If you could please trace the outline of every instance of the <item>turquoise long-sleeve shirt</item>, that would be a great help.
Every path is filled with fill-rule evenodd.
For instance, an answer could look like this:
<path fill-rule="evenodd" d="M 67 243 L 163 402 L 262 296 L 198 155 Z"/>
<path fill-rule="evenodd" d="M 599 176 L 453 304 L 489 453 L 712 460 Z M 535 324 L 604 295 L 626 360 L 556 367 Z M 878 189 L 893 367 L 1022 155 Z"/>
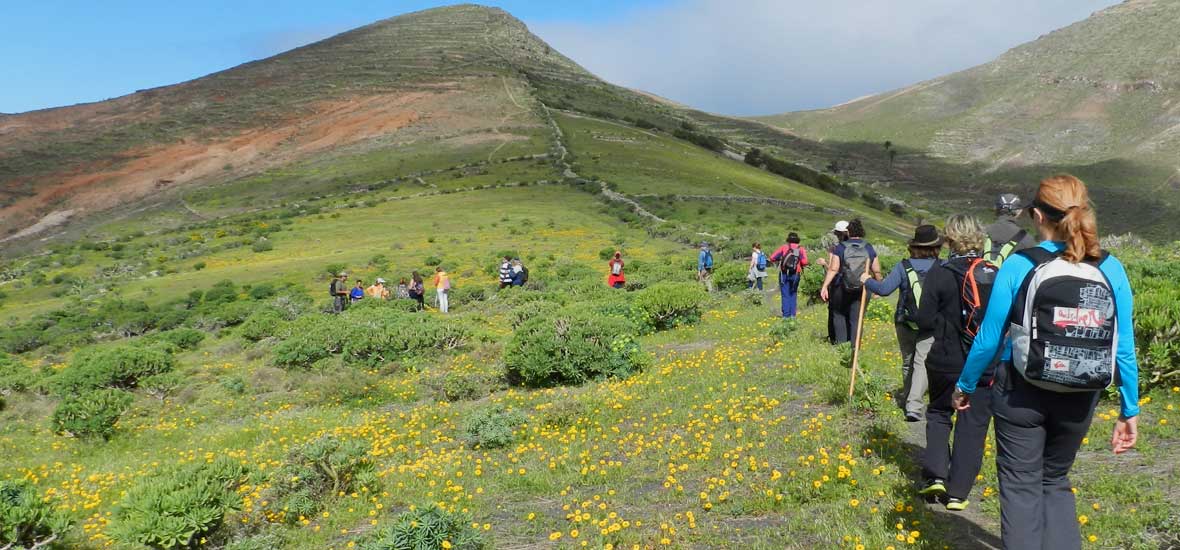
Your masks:
<path fill-rule="evenodd" d="M 1011 360 L 1012 344 L 1007 334 L 1010 313 L 1024 280 L 1034 267 L 1032 261 L 1021 255 L 1013 255 L 1004 262 L 996 277 L 985 316 L 971 349 L 957 385 L 960 390 L 969 394 L 974 391 L 983 372 L 1003 345 L 1001 360 Z M 1116 356 L 1122 416 L 1128 418 L 1139 415 L 1138 373 L 1133 322 L 1133 294 L 1124 266 L 1115 257 L 1111 256 L 1098 267 L 1109 280 L 1113 288 L 1117 317 L 1116 321 L 1118 338 Z M 1037 245 L 1055 254 L 1064 248 L 1064 242 L 1045 241 Z"/>

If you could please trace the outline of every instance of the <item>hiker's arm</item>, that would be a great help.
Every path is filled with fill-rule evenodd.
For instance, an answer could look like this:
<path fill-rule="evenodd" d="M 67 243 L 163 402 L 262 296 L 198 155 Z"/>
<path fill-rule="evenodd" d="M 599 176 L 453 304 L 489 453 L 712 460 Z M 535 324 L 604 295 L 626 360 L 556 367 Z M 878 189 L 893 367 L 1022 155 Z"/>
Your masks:
<path fill-rule="evenodd" d="M 870 268 L 872 275 L 874 279 L 880 279 L 882 271 L 879 256 L 874 256 L 870 264 Z"/>
<path fill-rule="evenodd" d="M 1133 316 L 1133 295 L 1123 265 L 1115 258 L 1111 257 L 1105 263 L 1108 279 L 1112 282 L 1117 318 L 1116 317 L 1118 342 L 1115 350 L 1121 406 L 1121 416 L 1125 419 L 1139 415 L 1138 366 L 1136 355 Z"/>
<path fill-rule="evenodd" d="M 900 287 L 904 276 L 904 269 L 903 264 L 899 262 L 894 267 L 886 278 L 882 280 L 870 278 L 864 281 L 866 288 L 870 291 L 879 296 L 887 296 L 891 294 Z"/>
<path fill-rule="evenodd" d="M 974 392 L 980 378 L 997 355 L 1004 343 L 1005 330 L 1011 311 L 1024 278 L 1033 268 L 1032 262 L 1023 256 L 1016 255 L 1005 261 L 997 275 L 989 300 L 989 304 L 979 331 L 973 342 L 957 386 L 961 392 L 968 394 Z"/>
<path fill-rule="evenodd" d="M 821 297 L 824 301 L 828 301 L 829 288 L 840 268 L 840 261 L 838 257 L 831 253 L 829 256 L 827 269 L 821 289 Z"/>
<path fill-rule="evenodd" d="M 806 249 L 801 246 L 799 247 L 800 261 L 800 268 L 808 266 L 810 262 L 809 262 L 807 254 Z"/>

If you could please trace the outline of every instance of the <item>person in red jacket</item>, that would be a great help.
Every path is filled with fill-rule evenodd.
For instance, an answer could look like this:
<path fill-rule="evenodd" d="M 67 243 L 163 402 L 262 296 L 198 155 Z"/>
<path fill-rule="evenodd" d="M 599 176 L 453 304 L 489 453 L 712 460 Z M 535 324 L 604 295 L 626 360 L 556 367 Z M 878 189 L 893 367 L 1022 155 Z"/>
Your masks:
<path fill-rule="evenodd" d="M 609 273 L 607 281 L 608 285 L 613 288 L 620 289 L 624 288 L 626 281 L 623 271 L 624 263 L 621 257 L 621 251 L 616 251 L 613 257 L 608 263 L 609 269 Z"/>
<path fill-rule="evenodd" d="M 769 261 L 779 267 L 779 285 L 781 300 L 781 311 L 784 318 L 794 317 L 797 313 L 797 297 L 803 268 L 809 264 L 806 249 L 800 245 L 800 238 L 797 233 L 791 232 L 788 236 L 787 243 L 777 249 L 770 257 Z"/>

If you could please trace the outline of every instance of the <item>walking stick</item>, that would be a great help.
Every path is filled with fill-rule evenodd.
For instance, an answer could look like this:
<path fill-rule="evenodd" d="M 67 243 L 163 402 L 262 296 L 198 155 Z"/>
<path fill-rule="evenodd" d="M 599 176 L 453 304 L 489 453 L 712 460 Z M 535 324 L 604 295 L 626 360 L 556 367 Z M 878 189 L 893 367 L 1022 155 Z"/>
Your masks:
<path fill-rule="evenodd" d="M 867 291 L 866 287 L 862 285 L 858 317 L 857 329 L 853 346 L 852 370 L 851 379 L 848 396 L 851 399 L 854 393 L 858 366 L 860 344 L 867 301 Z"/>

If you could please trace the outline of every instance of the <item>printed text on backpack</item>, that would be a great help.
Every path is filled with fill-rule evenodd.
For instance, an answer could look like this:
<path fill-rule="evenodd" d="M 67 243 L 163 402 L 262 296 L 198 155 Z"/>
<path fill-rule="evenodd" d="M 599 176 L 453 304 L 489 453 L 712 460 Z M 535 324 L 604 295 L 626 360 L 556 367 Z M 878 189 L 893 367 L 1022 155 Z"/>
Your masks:
<path fill-rule="evenodd" d="M 1116 328 L 1116 311 L 1112 285 L 1098 267 L 1107 256 L 1104 251 L 1101 261 L 1072 263 L 1040 247 L 1017 252 L 1031 259 L 1036 267 L 1025 280 L 1018 295 L 1011 319 L 1011 336 L 1013 344 L 1013 366 L 1031 384 L 1056 392 L 1096 391 L 1104 389 L 1114 382 L 1118 334 Z"/>

